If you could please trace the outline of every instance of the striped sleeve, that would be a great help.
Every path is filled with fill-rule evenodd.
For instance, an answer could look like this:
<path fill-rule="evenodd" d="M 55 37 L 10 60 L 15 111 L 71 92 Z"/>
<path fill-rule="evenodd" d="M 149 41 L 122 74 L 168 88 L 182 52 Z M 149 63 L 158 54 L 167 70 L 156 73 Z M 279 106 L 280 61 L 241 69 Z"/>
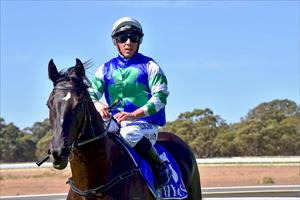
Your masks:
<path fill-rule="evenodd" d="M 103 69 L 104 65 L 103 65 L 98 68 L 94 77 L 91 83 L 91 87 L 88 90 L 91 98 L 93 102 L 98 101 L 100 100 L 103 95 L 104 91 L 104 76 Z"/>
<path fill-rule="evenodd" d="M 160 67 L 153 61 L 149 61 L 147 68 L 148 78 L 148 82 L 151 92 L 152 96 L 144 106 L 142 107 L 144 111 L 146 116 L 149 116 L 154 114 L 161 110 L 163 108 L 164 108 L 167 102 L 167 98 L 169 94 L 167 84 L 167 79 L 164 73 Z"/>

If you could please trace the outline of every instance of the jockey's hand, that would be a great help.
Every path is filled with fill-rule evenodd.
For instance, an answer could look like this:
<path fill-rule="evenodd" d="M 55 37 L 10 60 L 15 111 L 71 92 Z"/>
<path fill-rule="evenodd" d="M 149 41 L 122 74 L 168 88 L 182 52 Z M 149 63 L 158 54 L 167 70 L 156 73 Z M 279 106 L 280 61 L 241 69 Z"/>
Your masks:
<path fill-rule="evenodd" d="M 115 114 L 114 117 L 118 123 L 122 122 L 123 121 L 132 120 L 136 119 L 136 115 L 132 113 L 128 112 L 119 112 Z"/>
<path fill-rule="evenodd" d="M 110 113 L 109 115 L 108 107 L 105 105 L 99 102 L 95 102 L 94 104 L 96 108 L 96 109 L 100 114 L 103 119 L 106 120 L 110 118 Z"/>

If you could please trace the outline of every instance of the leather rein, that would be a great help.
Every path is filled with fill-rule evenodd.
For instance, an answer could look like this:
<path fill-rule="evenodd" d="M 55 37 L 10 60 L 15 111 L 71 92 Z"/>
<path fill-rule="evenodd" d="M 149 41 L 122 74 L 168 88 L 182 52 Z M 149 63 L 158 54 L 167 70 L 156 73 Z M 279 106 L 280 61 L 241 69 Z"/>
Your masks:
<path fill-rule="evenodd" d="M 82 129 L 80 133 L 69 148 L 70 148 L 70 152 L 74 151 L 76 148 L 92 142 L 103 138 L 107 136 L 108 130 L 108 126 L 107 129 L 106 127 L 104 132 L 97 136 L 94 130 L 91 121 L 92 123 L 90 112 L 88 108 L 89 108 L 87 102 L 87 94 L 84 94 L 84 101 L 85 107 L 87 110 L 87 112 L 84 117 L 85 118 L 83 124 L 81 128 Z M 102 195 L 102 193 L 106 191 L 123 180 L 140 173 L 140 169 L 136 168 L 131 169 L 131 170 L 121 174 L 111 179 L 106 183 L 95 188 L 90 189 L 86 190 L 82 190 L 75 186 L 75 184 L 71 176 L 66 183 L 69 184 L 73 192 L 77 193 L 78 195 L 83 196 L 89 198 Z M 80 136 L 82 136 L 84 132 L 83 132 L 86 124 L 90 124 L 92 132 L 95 137 L 94 137 L 90 139 L 79 142 L 80 140 Z M 73 87 L 62 87 L 56 86 L 53 88 L 57 90 L 78 91 L 85 91 L 81 88 Z M 120 102 L 116 102 L 108 108 L 110 110 L 118 104 Z M 114 118 L 110 118 L 111 121 Z"/>
<path fill-rule="evenodd" d="M 107 129 L 106 129 L 101 133 L 97 135 L 92 125 L 92 120 L 87 102 L 87 94 L 84 94 L 84 100 L 83 98 L 84 104 L 84 108 L 87 109 L 87 114 L 84 115 L 85 120 L 84 118 L 83 125 L 81 126 L 81 130 L 80 132 L 76 138 L 72 143 L 69 148 L 70 151 L 72 151 L 78 147 L 82 146 L 89 143 L 103 138 L 107 136 Z M 80 142 L 80 136 L 82 136 L 84 132 L 85 125 L 89 125 L 89 123 L 92 131 L 92 133 L 94 136 L 93 138 L 85 140 Z M 85 89 L 74 87 L 64 87 L 56 86 L 55 85 L 54 90 L 59 90 L 74 91 L 79 92 L 77 91 L 82 91 L 87 92 L 83 90 Z M 85 110 L 84 112 L 86 112 Z"/>

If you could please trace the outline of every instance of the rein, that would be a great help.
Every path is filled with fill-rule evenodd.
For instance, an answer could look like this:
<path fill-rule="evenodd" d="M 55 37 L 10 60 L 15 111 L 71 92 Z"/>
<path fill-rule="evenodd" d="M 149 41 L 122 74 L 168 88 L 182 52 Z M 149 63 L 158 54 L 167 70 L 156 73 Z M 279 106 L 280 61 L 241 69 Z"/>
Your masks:
<path fill-rule="evenodd" d="M 80 195 L 80 196 L 89 197 L 93 197 L 97 195 L 97 193 L 102 193 L 108 190 L 115 185 L 124 180 L 132 176 L 136 175 L 140 173 L 140 170 L 137 168 L 135 168 L 131 170 L 117 176 L 110 180 L 106 183 L 95 188 L 83 191 L 76 187 L 72 178 L 70 177 L 66 183 L 69 184 L 73 192 L 74 192 Z"/>
<path fill-rule="evenodd" d="M 86 94 L 84 94 L 84 101 L 85 107 L 87 110 L 87 114 L 86 113 L 84 116 L 84 123 L 81 128 L 82 129 L 78 135 L 78 136 L 70 146 L 69 148 L 71 152 L 72 151 L 78 147 L 82 146 L 89 143 L 103 138 L 106 137 L 107 133 L 107 129 L 99 135 L 96 134 L 92 125 L 92 120 L 86 98 L 87 98 Z M 94 137 L 90 139 L 84 140 L 86 141 L 79 142 L 80 140 L 80 136 L 84 135 L 83 134 L 83 131 L 85 127 L 86 123 L 88 126 L 90 123 L 90 127 L 92 131 L 92 133 Z M 56 86 L 55 85 L 54 90 L 59 90 L 74 91 L 78 92 L 79 91 L 84 91 L 84 89 L 76 87 L 64 87 Z M 87 115 L 88 115 L 88 117 L 86 116 Z"/>
<path fill-rule="evenodd" d="M 70 152 L 74 151 L 76 148 L 92 142 L 103 138 L 107 136 L 107 129 L 97 136 L 94 130 L 91 122 L 92 122 L 91 116 L 89 111 L 86 98 L 87 98 L 85 94 L 84 102 L 88 112 L 88 119 L 85 114 L 84 124 L 90 124 L 91 129 L 94 136 L 93 138 L 85 140 L 86 141 L 79 142 L 80 138 L 79 136 L 82 135 L 84 127 L 86 127 L 83 125 L 80 133 L 82 134 L 78 134 L 78 136 L 74 141 L 69 147 Z M 55 86 L 53 90 L 58 90 L 73 91 L 77 92 L 84 91 L 84 89 L 77 87 L 67 87 Z M 48 154 L 36 162 L 36 166 L 40 166 L 49 159 L 51 154 L 50 149 L 48 150 Z M 88 123 L 86 122 L 87 120 L 88 122 Z"/>
<path fill-rule="evenodd" d="M 83 111 L 86 112 L 84 116 L 84 121 L 82 125 L 80 133 L 74 141 L 69 148 L 71 152 L 75 150 L 76 148 L 92 142 L 103 138 L 107 136 L 108 128 L 106 128 L 104 132 L 103 131 L 100 135 L 96 135 L 92 125 L 92 119 L 90 113 L 89 107 L 86 98 L 88 98 L 85 93 L 84 96 L 83 103 L 85 104 L 84 108 L 88 110 Z M 72 177 L 70 177 L 66 183 L 69 184 L 73 192 L 74 192 L 81 196 L 88 197 L 86 198 L 102 195 L 101 192 L 102 193 L 108 190 L 115 185 L 128 178 L 140 173 L 140 169 L 136 168 L 131 169 L 131 170 L 121 174 L 113 178 L 106 183 L 95 188 L 86 190 L 84 191 L 76 187 Z M 79 142 L 81 137 L 84 133 L 84 129 L 86 125 L 90 125 L 92 132 L 94 136 L 93 138 L 85 140 L 81 142 Z M 81 91 L 85 91 L 84 89 L 76 87 L 64 87 L 56 86 L 55 85 L 54 90 L 59 90 L 74 91 L 78 92 Z M 114 104 L 109 107 L 109 111 L 110 110 L 114 107 L 120 103 L 120 101 L 115 101 Z M 110 118 L 111 121 L 114 118 Z M 108 125 L 108 127 L 110 123 L 109 121 Z"/>

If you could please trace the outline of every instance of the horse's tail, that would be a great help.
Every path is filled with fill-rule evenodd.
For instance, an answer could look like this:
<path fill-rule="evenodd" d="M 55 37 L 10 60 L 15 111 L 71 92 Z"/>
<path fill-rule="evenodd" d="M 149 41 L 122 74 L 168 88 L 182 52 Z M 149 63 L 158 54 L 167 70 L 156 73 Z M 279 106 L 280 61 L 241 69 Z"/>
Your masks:
<path fill-rule="evenodd" d="M 188 189 L 188 199 L 191 200 L 202 200 L 202 195 L 200 179 L 200 175 L 197 163 L 195 158 L 194 156 L 193 163 L 193 167 L 191 179 L 190 183 L 190 187 Z"/>

